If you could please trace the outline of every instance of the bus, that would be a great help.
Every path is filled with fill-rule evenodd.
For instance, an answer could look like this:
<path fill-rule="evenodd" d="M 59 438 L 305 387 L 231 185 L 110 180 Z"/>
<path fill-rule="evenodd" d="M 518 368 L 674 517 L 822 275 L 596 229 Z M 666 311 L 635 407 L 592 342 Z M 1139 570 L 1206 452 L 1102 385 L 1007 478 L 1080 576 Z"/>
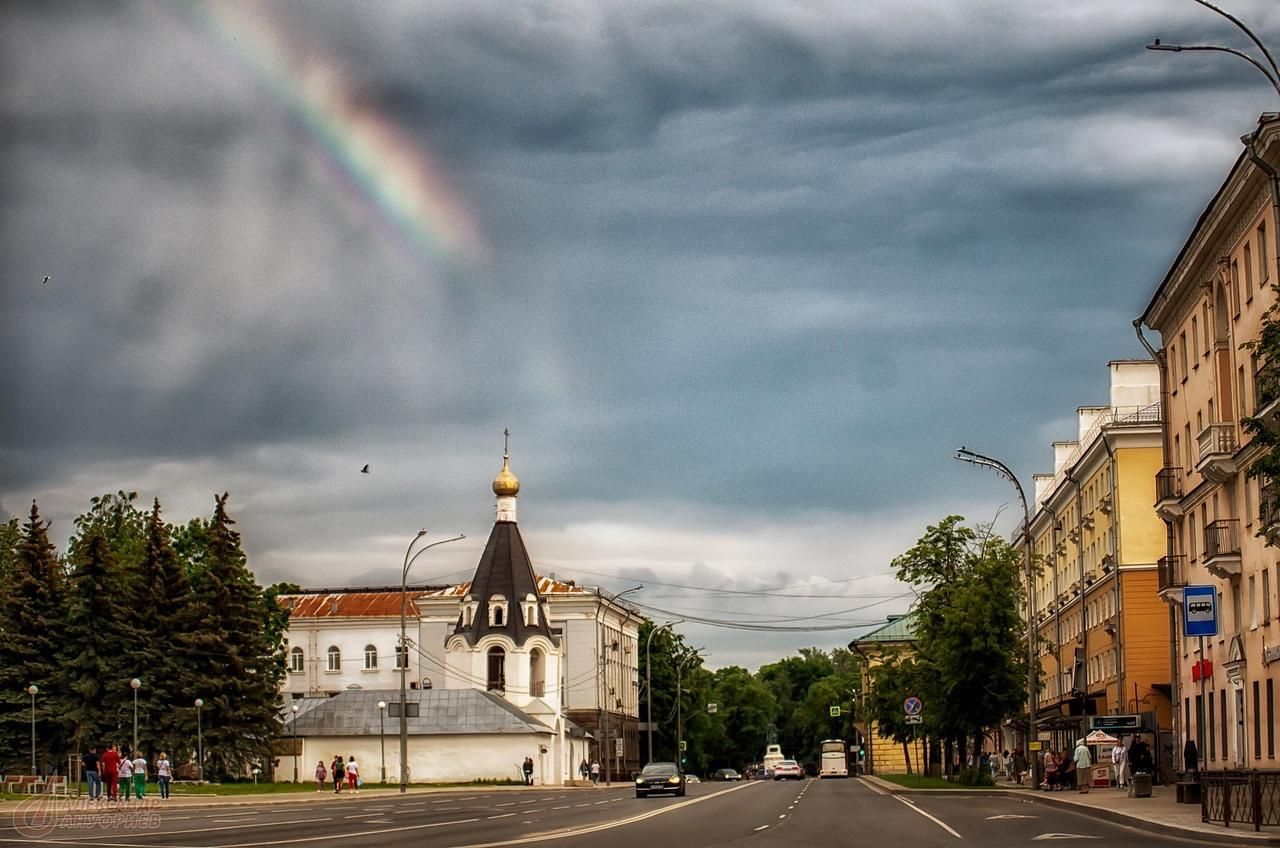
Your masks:
<path fill-rule="evenodd" d="M 821 741 L 820 749 L 819 778 L 823 779 L 828 777 L 841 778 L 848 778 L 848 759 L 846 743 L 842 740 L 835 739 Z"/>
<path fill-rule="evenodd" d="M 787 758 L 783 755 L 780 744 L 768 744 L 762 760 L 762 767 L 765 774 L 765 778 L 770 780 L 774 779 L 774 769 L 777 764 Z"/>

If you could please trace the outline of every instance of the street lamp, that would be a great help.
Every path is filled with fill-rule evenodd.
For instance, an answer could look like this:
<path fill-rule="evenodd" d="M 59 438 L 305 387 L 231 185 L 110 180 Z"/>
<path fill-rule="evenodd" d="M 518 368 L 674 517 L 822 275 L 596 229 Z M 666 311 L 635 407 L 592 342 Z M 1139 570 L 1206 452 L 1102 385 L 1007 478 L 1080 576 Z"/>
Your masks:
<path fill-rule="evenodd" d="M 1257 46 L 1267 61 L 1268 68 L 1249 55 L 1235 48 L 1216 45 L 1188 45 L 1164 44 L 1158 39 L 1145 47 L 1149 50 L 1174 52 L 1193 51 L 1209 51 L 1227 53 L 1243 59 L 1251 64 L 1266 77 L 1278 94 L 1280 94 L 1280 69 L 1263 42 L 1238 18 L 1206 0 L 1194 0 L 1199 4 L 1226 18 L 1249 37 L 1253 44 Z"/>
<path fill-rule="evenodd" d="M 605 781 L 607 786 L 611 781 L 612 773 L 612 765 L 616 754 L 610 744 L 609 716 L 612 705 L 610 698 L 614 694 L 609 687 L 608 656 L 605 650 L 605 631 L 602 620 L 600 631 L 600 644 L 601 648 L 600 663 L 603 677 L 602 684 L 602 705 L 604 709 L 602 723 L 605 760 Z M 641 584 L 627 589 L 613 595 L 610 600 L 615 603 L 626 595 L 642 590 L 645 587 Z"/>
<path fill-rule="evenodd" d="M 201 711 L 204 701 L 200 698 L 196 698 L 194 702 L 197 712 L 197 754 L 198 782 L 203 783 L 203 759 L 202 738 Z"/>
<path fill-rule="evenodd" d="M 1027 675 L 1028 741 L 1027 752 L 1033 787 L 1039 786 L 1038 759 L 1032 755 L 1031 743 L 1038 741 L 1037 714 L 1037 684 L 1035 644 L 1036 632 L 1033 614 L 1033 567 L 1032 540 L 1030 530 L 1030 513 L 1023 489 L 1016 476 L 1006 465 L 998 460 L 960 447 L 956 452 L 955 458 L 973 465 L 991 470 L 1014 485 L 1022 508 L 1024 521 L 1022 534 L 1025 548 L 1025 602 L 1027 639 Z"/>
<path fill-rule="evenodd" d="M 26 692 L 30 695 L 31 701 L 31 774 L 36 776 L 36 744 L 35 721 L 35 697 L 39 691 L 38 687 L 33 684 L 26 688 Z"/>
<path fill-rule="evenodd" d="M 406 630 L 407 604 L 407 576 L 413 562 L 421 555 L 435 546 L 465 539 L 464 534 L 429 544 L 412 553 L 415 545 L 427 533 L 427 529 L 421 529 L 410 542 L 406 550 L 402 572 L 399 651 L 400 675 L 400 793 L 407 792 L 408 774 L 407 675 L 408 661 L 408 646 Z"/>
<path fill-rule="evenodd" d="M 132 678 L 129 684 L 133 691 L 133 740 L 132 749 L 136 757 L 138 749 L 138 691 L 142 683 L 139 678 Z"/>
<path fill-rule="evenodd" d="M 292 719 L 291 723 L 292 731 L 292 739 L 294 766 L 294 781 L 296 784 L 299 780 L 299 754 L 297 744 L 296 725 L 296 721 L 299 710 L 299 706 L 296 704 L 291 705 Z"/>
<path fill-rule="evenodd" d="M 381 763 L 380 782 L 385 784 L 385 729 L 384 724 L 385 710 L 387 705 L 385 701 L 381 700 L 377 704 L 380 716 L 380 733 Z"/>
<path fill-rule="evenodd" d="M 664 630 L 670 630 L 675 624 L 683 623 L 683 619 L 668 622 L 656 628 L 651 628 L 646 641 L 646 687 L 647 709 L 647 755 L 647 762 L 653 762 L 653 739 L 654 725 L 652 705 L 651 661 L 650 654 L 651 642 L 655 633 Z"/>
<path fill-rule="evenodd" d="M 698 656 L 705 648 L 697 648 L 688 652 L 677 661 L 677 697 L 676 701 L 677 721 L 677 744 L 676 759 L 682 773 L 684 764 L 682 757 L 683 749 L 682 704 L 682 674 L 684 666 Z"/>

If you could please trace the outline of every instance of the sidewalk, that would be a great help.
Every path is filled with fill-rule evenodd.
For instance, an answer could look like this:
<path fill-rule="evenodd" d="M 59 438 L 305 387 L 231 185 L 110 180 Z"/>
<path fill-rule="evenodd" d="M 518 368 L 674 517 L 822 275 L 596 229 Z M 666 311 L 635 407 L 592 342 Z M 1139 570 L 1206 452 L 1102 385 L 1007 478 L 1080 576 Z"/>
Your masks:
<path fill-rule="evenodd" d="M 1176 804 L 1174 788 L 1169 786 L 1154 786 L 1151 798 L 1131 798 L 1123 788 L 1095 788 L 1085 794 L 1074 790 L 1042 791 L 1000 782 L 996 789 L 976 789 L 971 792 L 1013 797 L 1026 802 L 1074 809 L 1116 823 L 1156 833 L 1211 841 L 1253 845 L 1280 845 L 1280 828 L 1264 826 L 1261 832 L 1254 832 L 1252 825 L 1234 824 L 1229 829 L 1220 824 L 1202 822 L 1200 804 Z M 863 776 L 865 780 L 892 794 L 931 794 L 964 793 L 964 789 L 910 789 L 870 776 Z"/>

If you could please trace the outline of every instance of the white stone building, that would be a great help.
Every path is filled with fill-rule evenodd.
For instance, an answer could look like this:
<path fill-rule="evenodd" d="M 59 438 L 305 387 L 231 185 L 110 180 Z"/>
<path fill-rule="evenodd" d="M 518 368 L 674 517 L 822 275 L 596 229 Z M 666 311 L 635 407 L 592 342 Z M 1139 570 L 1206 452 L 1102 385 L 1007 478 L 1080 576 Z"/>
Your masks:
<path fill-rule="evenodd" d="M 410 725 L 410 779 L 420 782 L 511 776 L 510 758 L 519 750 L 534 757 L 538 775 L 549 784 L 574 779 L 582 759 L 596 759 L 612 774 L 625 774 L 639 767 L 638 711 L 640 662 L 637 639 L 641 616 L 603 591 L 535 575 L 516 521 L 518 484 L 505 455 L 503 469 L 495 480 L 496 520 L 472 580 L 459 585 L 409 592 L 407 675 L 415 702 L 432 715 Z M 378 701 L 388 704 L 381 726 L 391 721 L 398 735 L 399 683 L 400 591 L 393 588 L 312 591 L 280 598 L 291 609 L 288 642 L 289 671 L 284 686 L 286 725 L 295 720 L 289 701 L 299 706 L 296 728 L 310 764 L 303 777 L 314 772 L 316 751 L 340 743 L 348 748 L 366 760 L 369 740 L 358 741 L 379 725 Z M 500 700 L 512 711 L 508 720 L 474 722 L 447 710 L 436 716 L 434 710 L 454 698 Z M 467 777 L 459 777 L 439 751 L 466 750 Z M 292 776 L 291 763 L 280 762 L 280 774 Z M 512 742 L 513 730 L 526 738 Z M 378 698 L 356 696 L 376 691 Z M 398 736 L 394 741 L 398 771 Z"/>

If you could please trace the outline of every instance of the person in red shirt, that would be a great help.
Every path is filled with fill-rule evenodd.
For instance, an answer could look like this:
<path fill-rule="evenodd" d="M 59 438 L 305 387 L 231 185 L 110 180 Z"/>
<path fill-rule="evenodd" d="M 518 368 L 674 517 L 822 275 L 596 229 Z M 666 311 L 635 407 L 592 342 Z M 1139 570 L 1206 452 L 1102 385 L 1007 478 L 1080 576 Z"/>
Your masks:
<path fill-rule="evenodd" d="M 100 756 L 99 765 L 101 779 L 106 786 L 108 800 L 112 802 L 117 801 L 118 785 L 118 769 L 121 758 L 117 745 L 112 745 Z"/>

